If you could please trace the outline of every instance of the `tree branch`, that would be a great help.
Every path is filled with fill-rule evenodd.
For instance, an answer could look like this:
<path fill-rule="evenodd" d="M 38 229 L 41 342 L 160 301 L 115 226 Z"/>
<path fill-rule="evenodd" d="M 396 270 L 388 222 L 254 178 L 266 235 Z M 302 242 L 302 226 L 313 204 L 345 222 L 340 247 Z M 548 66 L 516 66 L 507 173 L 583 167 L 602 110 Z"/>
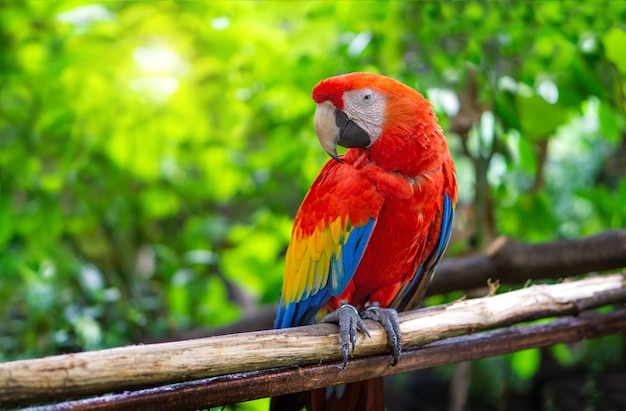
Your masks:
<path fill-rule="evenodd" d="M 598 271 L 620 269 L 626 266 L 626 229 L 606 231 L 596 235 L 577 239 L 556 241 L 538 244 L 526 244 L 504 237 L 500 237 L 490 245 L 485 253 L 473 256 L 447 259 L 441 261 L 426 294 L 433 295 L 458 290 L 469 290 L 486 285 L 488 279 L 496 280 L 508 284 L 523 284 L 530 279 L 556 279 Z"/>
<path fill-rule="evenodd" d="M 285 366 L 298 366 L 297 370 L 274 370 L 269 374 L 272 381 L 280 375 L 291 375 L 289 386 L 269 384 L 270 391 L 243 393 L 235 401 L 309 389 L 317 383 L 319 376 L 306 374 L 304 365 L 339 361 L 341 357 L 336 326 L 327 323 L 312 326 L 230 335 L 170 343 L 133 346 L 0 364 L 0 396 L 4 404 L 25 404 L 88 395 L 235 373 L 248 377 L 247 372 Z M 452 337 L 540 318 L 578 313 L 583 310 L 608 304 L 626 301 L 626 274 L 614 274 L 551 285 L 540 285 L 490 297 L 459 301 L 450 304 L 400 314 L 404 349 Z M 389 367 L 390 355 L 380 355 L 386 351 L 386 335 L 378 323 L 368 322 L 371 338 L 359 337 L 354 357 L 379 356 L 349 361 L 346 371 L 334 364 L 325 365 L 329 377 L 322 384 L 330 385 L 382 375 L 403 372 L 428 366 L 440 365 L 423 358 L 422 349 L 415 357 L 404 352 L 397 367 Z M 457 352 L 466 350 L 456 346 L 440 352 L 439 361 L 451 363 Z M 475 347 L 492 345 L 495 351 L 506 339 L 495 345 L 488 338 Z M 512 351 L 520 349 L 513 340 L 505 346 Z M 236 386 L 237 377 L 229 376 L 225 379 Z M 532 339 L 534 346 L 546 345 L 543 341 Z M 492 355 L 492 351 L 479 351 L 481 356 Z M 626 329 L 623 318 L 616 327 Z M 515 335 L 516 330 L 508 330 L 509 335 Z M 603 329 L 592 335 L 603 335 Z M 155 390 L 168 390 L 172 388 L 161 387 Z"/>
<path fill-rule="evenodd" d="M 379 355 L 351 360 L 345 370 L 336 364 L 325 364 L 238 373 L 99 397 L 62 403 L 44 407 L 37 407 L 37 411 L 81 410 L 154 411 L 177 409 L 200 409 L 256 399 L 357 381 L 375 376 L 384 376 L 510 353 L 526 349 L 578 341 L 626 331 L 626 309 L 621 309 L 607 314 L 585 313 L 579 317 L 566 317 L 548 323 L 516 327 L 451 338 L 407 350 L 396 367 L 390 367 L 388 355 Z"/>

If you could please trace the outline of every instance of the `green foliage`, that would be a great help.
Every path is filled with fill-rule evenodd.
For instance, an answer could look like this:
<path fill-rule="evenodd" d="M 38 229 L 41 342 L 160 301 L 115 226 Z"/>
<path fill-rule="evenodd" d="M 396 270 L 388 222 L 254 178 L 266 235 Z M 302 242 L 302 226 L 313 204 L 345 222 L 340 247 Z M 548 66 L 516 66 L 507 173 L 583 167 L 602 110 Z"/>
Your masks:
<path fill-rule="evenodd" d="M 512 369 L 519 378 L 523 379 L 527 379 L 535 375 L 540 365 L 540 350 L 535 348 L 536 349 L 531 349 L 519 351 L 511 355 L 511 365 Z"/>
<path fill-rule="evenodd" d="M 461 199 L 452 252 L 483 246 L 489 238 L 502 233 L 529 242 L 586 235 L 626 225 L 626 197 L 623 77 L 626 73 L 626 3 L 620 2 L 368 2 L 366 7 L 354 2 L 221 2 L 127 1 L 94 3 L 32 0 L 2 3 L 0 12 L 0 212 L 0 361 L 114 346 L 160 337 L 193 327 L 222 325 L 277 299 L 282 279 L 282 260 L 296 208 L 327 157 L 320 148 L 312 128 L 313 104 L 308 93 L 321 78 L 350 71 L 375 71 L 390 75 L 424 92 L 434 102 L 458 167 Z M 538 367 L 536 351 L 524 351 L 503 362 L 502 378 L 530 378 Z M 465 127 L 458 120 L 468 112 L 469 121 Z"/>

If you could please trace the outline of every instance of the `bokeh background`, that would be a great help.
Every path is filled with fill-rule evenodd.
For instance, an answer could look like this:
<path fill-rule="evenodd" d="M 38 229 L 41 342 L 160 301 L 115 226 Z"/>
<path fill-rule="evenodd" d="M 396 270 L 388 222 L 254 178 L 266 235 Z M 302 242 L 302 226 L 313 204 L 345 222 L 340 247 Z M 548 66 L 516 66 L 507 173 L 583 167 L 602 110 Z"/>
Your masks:
<path fill-rule="evenodd" d="M 93 1 L 0 1 L 0 362 L 168 338 L 191 330 L 215 328 L 240 320 L 277 301 L 282 278 L 283 255 L 299 203 L 327 157 L 318 143 L 311 125 L 315 108 L 309 92 L 322 78 L 353 71 L 370 71 L 389 75 L 423 92 L 434 104 L 458 167 L 460 202 L 449 256 L 478 252 L 499 234 L 530 242 L 579 237 L 626 226 L 626 144 L 623 79 L 626 74 L 626 1 L 550 2 L 409 2 Z M 587 390 L 577 403 L 590 409 L 609 400 L 597 381 L 608 372 L 625 367 L 623 335 L 594 341 L 525 352 L 474 362 L 470 399 L 471 409 L 511 409 L 517 398 L 530 398 L 545 356 L 582 378 Z M 424 373 L 418 381 L 431 395 L 442 389 L 443 406 L 453 366 Z M 402 376 L 392 380 L 398 396 L 417 395 L 414 388 L 402 391 L 412 377 Z M 548 394 L 532 397 L 549 410 L 552 403 Z M 427 409 L 439 409 L 437 401 L 413 399 Z M 241 409 L 264 409 L 265 401 L 240 405 Z M 430 304 L 453 297 L 438 296 Z"/>

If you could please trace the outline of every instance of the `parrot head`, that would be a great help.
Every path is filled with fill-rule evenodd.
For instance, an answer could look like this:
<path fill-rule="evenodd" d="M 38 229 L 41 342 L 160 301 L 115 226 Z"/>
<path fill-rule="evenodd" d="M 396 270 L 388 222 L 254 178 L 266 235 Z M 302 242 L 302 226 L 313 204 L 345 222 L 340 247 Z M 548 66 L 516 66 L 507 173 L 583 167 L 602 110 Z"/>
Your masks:
<path fill-rule="evenodd" d="M 316 133 L 323 148 L 332 158 L 341 161 L 337 153 L 337 145 L 349 148 L 367 148 L 372 146 L 381 136 L 389 124 L 401 125 L 410 120 L 414 120 L 419 111 L 430 108 L 430 103 L 417 91 L 395 80 L 380 74 L 356 72 L 333 77 L 323 80 L 313 89 L 312 98 L 318 104 L 315 114 L 314 124 Z"/>

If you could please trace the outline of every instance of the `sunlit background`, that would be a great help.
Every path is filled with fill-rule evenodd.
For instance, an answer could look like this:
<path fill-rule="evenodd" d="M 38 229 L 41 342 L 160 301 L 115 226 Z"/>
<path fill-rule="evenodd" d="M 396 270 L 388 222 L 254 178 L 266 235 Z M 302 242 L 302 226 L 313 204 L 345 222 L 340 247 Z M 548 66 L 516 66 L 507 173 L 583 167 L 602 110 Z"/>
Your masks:
<path fill-rule="evenodd" d="M 626 135 L 624 134 L 624 75 L 626 74 L 626 2 L 248 2 L 248 1 L 20 1 L 0 4 L 0 361 L 170 338 L 191 330 L 217 328 L 276 303 L 282 279 L 283 255 L 300 199 L 329 156 L 320 148 L 311 126 L 315 107 L 309 92 L 320 79 L 352 70 L 384 73 L 420 90 L 433 102 L 457 164 L 461 196 L 449 257 L 480 251 L 499 234 L 530 243 L 595 234 L 626 225 Z M 539 350 L 477 362 L 475 376 L 523 396 L 539 366 Z M 563 366 L 610 367 L 623 361 L 621 336 L 603 340 L 608 349 L 559 347 L 552 350 Z M 482 403 L 494 405 L 502 400 L 503 388 L 485 392 L 477 384 L 472 393 Z M 450 369 L 436 371 L 436 381 L 448 381 Z M 242 406 L 250 409 L 266 408 L 267 401 Z"/>

